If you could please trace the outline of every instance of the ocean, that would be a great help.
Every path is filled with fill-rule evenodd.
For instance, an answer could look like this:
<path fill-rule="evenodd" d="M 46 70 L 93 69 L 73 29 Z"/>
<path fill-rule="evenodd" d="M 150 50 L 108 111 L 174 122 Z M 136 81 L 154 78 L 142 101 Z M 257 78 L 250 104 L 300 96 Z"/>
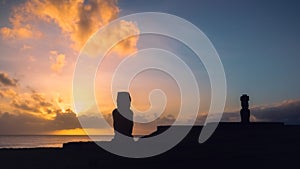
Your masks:
<path fill-rule="evenodd" d="M 93 141 L 87 136 L 77 135 L 6 135 L 4 136 L 0 136 L 0 149 L 7 148 L 38 148 L 42 147 L 53 148 L 61 148 L 63 145 L 63 143 L 72 142 L 82 142 Z M 93 136 L 96 140 L 94 141 L 109 141 L 114 137 L 112 136 Z"/>

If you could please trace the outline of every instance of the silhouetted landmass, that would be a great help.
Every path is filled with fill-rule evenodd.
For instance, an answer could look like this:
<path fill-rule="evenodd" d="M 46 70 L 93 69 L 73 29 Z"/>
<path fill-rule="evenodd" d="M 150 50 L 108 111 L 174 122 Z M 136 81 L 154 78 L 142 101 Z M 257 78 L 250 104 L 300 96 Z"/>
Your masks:
<path fill-rule="evenodd" d="M 140 159 L 134 159 L 121 157 L 110 153 L 99 147 L 94 142 L 70 143 L 64 144 L 64 148 L 47 148 L 25 149 L 4 149 L 0 150 L 0 156 L 1 168 L 43 169 L 58 168 L 70 168 L 74 169 L 85 168 L 137 168 L 141 169 L 148 168 L 196 168 L 207 167 L 214 168 L 218 167 L 227 168 L 279 168 L 298 167 L 298 163 L 300 152 L 300 126 L 292 125 L 283 125 L 283 123 L 251 123 L 246 125 L 239 123 L 220 123 L 216 131 L 205 143 L 201 144 L 197 141 L 202 128 L 201 126 L 194 126 L 188 135 L 176 146 L 172 149 L 160 155 L 148 158 Z M 159 134 L 167 130 L 169 126 L 159 126 L 157 131 L 147 137 Z M 178 130 L 187 126 L 177 126 Z"/>

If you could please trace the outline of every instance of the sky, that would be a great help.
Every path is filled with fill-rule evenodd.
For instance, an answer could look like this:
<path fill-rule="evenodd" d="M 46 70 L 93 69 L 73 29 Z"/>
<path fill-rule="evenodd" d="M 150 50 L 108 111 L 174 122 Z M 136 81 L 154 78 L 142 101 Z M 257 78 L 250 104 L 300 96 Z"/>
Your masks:
<path fill-rule="evenodd" d="M 268 0 L 255 0 L 251 1 L 243 0 L 154 0 L 150 1 L 128 0 L 51 1 L 33 0 L 1 0 L 0 7 L 0 134 L 83 134 L 78 118 L 82 112 L 76 112 L 73 105 L 72 94 L 73 75 L 77 59 L 83 46 L 94 33 L 105 25 L 117 18 L 139 12 L 160 12 L 172 14 L 187 20 L 202 30 L 212 43 L 217 51 L 224 67 L 227 84 L 227 95 L 223 121 L 239 121 L 239 114 L 240 106 L 239 97 L 246 92 L 250 97 L 251 121 L 278 121 L 288 123 L 300 123 L 300 79 L 298 79 L 300 58 L 300 3 L 295 0 L 284 1 Z M 106 120 L 111 124 L 111 111 L 115 108 L 110 92 L 111 76 L 116 67 L 124 58 L 141 56 L 129 56 L 133 53 L 143 49 L 156 47 L 171 51 L 183 59 L 195 74 L 201 95 L 201 102 L 197 121 L 200 125 L 205 119 L 209 107 L 210 95 L 210 85 L 207 73 L 201 62 L 195 62 L 196 56 L 186 47 L 178 41 L 166 37 L 151 35 L 140 35 L 125 40 L 114 47 L 99 67 L 95 80 L 97 105 Z M 136 133 L 152 130 L 159 124 L 171 124 L 176 118 L 180 104 L 180 95 L 176 81 L 166 74 L 158 71 L 150 70 L 138 75 L 132 82 L 130 89 L 133 107 L 141 112 L 135 113 L 136 119 L 144 119 L 160 115 L 156 121 L 148 124 L 140 124 L 136 123 L 134 129 Z M 150 106 L 148 95 L 151 89 L 160 88 L 165 92 L 168 101 L 164 112 L 160 114 L 150 114 L 144 113 Z M 139 31 L 138 25 L 130 21 L 123 21 L 116 29 L 112 30 L 104 41 L 111 42 L 121 34 L 128 34 Z M 92 115 L 97 109 L 87 110 L 83 119 L 92 122 L 89 130 L 97 134 L 105 134 L 113 132 L 106 127 L 97 125 L 97 118 Z"/>

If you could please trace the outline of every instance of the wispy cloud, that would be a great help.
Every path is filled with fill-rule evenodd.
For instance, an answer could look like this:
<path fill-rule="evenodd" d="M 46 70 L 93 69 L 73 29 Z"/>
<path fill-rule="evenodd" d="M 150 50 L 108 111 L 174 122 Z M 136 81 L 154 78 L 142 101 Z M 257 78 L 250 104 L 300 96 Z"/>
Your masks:
<path fill-rule="evenodd" d="M 32 46 L 31 46 L 24 44 L 22 48 L 21 47 L 21 51 L 29 50 L 32 49 Z"/>

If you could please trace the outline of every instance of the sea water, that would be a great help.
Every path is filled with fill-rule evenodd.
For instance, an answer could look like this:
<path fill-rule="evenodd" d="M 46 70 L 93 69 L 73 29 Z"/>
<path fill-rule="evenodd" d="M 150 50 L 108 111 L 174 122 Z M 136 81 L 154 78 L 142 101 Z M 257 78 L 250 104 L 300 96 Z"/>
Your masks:
<path fill-rule="evenodd" d="M 47 147 L 52 148 L 56 147 L 58 148 L 62 147 L 64 143 L 73 142 L 84 142 L 93 141 L 92 139 L 87 136 L 77 135 L 6 135 L 4 136 L 0 136 L 0 149 L 3 148 L 34 148 Z M 94 141 L 109 141 L 114 137 L 112 136 L 93 136 Z"/>

